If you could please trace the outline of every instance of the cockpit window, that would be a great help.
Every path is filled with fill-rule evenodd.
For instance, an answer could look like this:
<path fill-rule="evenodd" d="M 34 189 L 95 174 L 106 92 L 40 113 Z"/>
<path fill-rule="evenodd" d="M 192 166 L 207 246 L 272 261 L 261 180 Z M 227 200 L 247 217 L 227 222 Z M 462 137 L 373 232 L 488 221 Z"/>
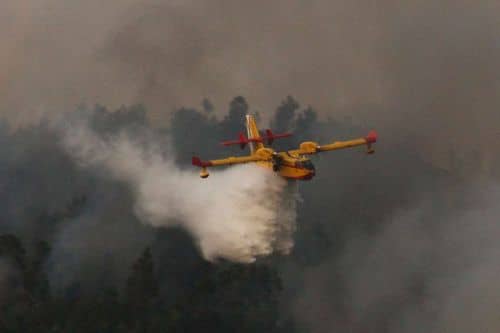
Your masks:
<path fill-rule="evenodd" d="M 304 168 L 308 170 L 313 170 L 315 169 L 314 166 L 310 160 L 305 160 L 307 161 L 298 161 L 296 162 L 296 166 L 299 168 Z"/>
<path fill-rule="evenodd" d="M 313 170 L 315 169 L 313 163 L 311 161 L 307 160 L 307 161 L 302 162 L 303 166 L 307 169 L 309 170 Z"/>

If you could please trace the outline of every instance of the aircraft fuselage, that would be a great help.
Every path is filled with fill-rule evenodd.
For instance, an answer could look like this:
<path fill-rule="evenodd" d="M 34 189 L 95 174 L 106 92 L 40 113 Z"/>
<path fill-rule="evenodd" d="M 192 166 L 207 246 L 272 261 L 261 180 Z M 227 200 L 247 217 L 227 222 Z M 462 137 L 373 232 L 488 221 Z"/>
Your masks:
<path fill-rule="evenodd" d="M 257 165 L 268 168 L 276 172 L 280 176 L 287 179 L 298 180 L 311 180 L 315 175 L 315 168 L 310 159 L 299 155 L 295 156 L 285 152 L 280 152 L 278 153 L 269 148 L 262 148 L 256 151 L 256 154 L 268 155 L 275 156 L 269 161 L 264 161 L 256 162 Z"/>
<path fill-rule="evenodd" d="M 287 165 L 282 165 L 278 171 L 277 170 L 278 175 L 284 178 L 294 180 L 311 180 L 315 175 L 315 171 L 314 166 L 311 170 L 304 167 L 295 166 Z M 265 167 L 271 170 L 273 169 L 273 164 L 270 162 L 256 162 L 257 165 Z"/>

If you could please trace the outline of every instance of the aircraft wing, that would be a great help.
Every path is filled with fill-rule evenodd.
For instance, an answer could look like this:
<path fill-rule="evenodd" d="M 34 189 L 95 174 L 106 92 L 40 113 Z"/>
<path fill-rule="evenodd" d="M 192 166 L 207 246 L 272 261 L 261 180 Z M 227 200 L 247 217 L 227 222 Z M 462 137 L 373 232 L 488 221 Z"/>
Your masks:
<path fill-rule="evenodd" d="M 269 161 L 273 159 L 272 151 L 268 149 L 259 149 L 256 153 L 248 156 L 234 157 L 230 157 L 222 159 L 203 161 L 198 157 L 194 156 L 192 158 L 192 164 L 201 168 L 200 175 L 201 178 L 208 178 L 209 174 L 206 167 L 229 165 L 246 163 L 264 161 Z"/>
<path fill-rule="evenodd" d="M 299 149 L 287 151 L 290 155 L 302 155 L 315 154 L 321 152 L 348 148 L 357 146 L 366 145 L 367 147 L 367 153 L 372 154 L 374 150 L 371 145 L 377 141 L 377 133 L 374 131 L 370 131 L 366 137 L 345 141 L 337 141 L 324 145 L 320 145 L 315 142 L 305 142 L 301 143 Z"/>
<path fill-rule="evenodd" d="M 253 155 L 248 156 L 236 157 L 230 157 L 222 159 L 213 160 L 205 161 L 200 160 L 198 157 L 192 157 L 192 164 L 196 166 L 202 167 L 207 167 L 227 165 L 238 164 L 253 162 L 262 161 L 266 161 L 270 159 L 270 157 L 265 156 Z"/>

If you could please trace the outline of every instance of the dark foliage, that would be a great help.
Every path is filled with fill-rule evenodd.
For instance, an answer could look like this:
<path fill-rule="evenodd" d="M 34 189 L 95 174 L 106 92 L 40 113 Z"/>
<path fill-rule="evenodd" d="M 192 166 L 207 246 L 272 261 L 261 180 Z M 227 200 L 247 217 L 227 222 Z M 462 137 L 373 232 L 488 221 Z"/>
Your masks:
<path fill-rule="evenodd" d="M 316 179 L 299 188 L 303 199 L 298 208 L 298 229 L 293 253 L 287 257 L 272 257 L 247 265 L 224 262 L 210 263 L 201 258 L 189 234 L 177 228 L 153 230 L 139 223 L 133 214 L 130 194 L 124 186 L 99 174 L 80 170 L 57 144 L 58 136 L 44 123 L 37 126 L 12 132 L 0 127 L 0 139 L 5 147 L 0 153 L 0 195 L 0 233 L 0 332 L 283 332 L 306 331 L 295 320 L 291 305 L 304 287 L 304 270 L 321 264 L 338 255 L 353 232 L 375 233 L 394 212 L 409 206 L 422 193 L 431 193 L 439 199 L 444 199 L 444 190 L 457 180 L 455 173 L 437 169 L 424 161 L 411 148 L 396 142 L 378 146 L 381 158 L 371 159 L 356 151 L 326 155 L 315 160 L 318 172 Z M 154 130 L 162 141 L 169 135 L 178 165 L 189 165 L 192 153 L 201 153 L 208 158 L 240 153 L 239 147 L 222 149 L 217 141 L 236 137 L 244 128 L 244 115 L 250 111 L 247 101 L 241 95 L 231 101 L 227 115 L 218 120 L 209 99 L 202 102 L 202 111 L 182 107 L 174 113 L 169 127 Z M 349 121 L 332 120 L 320 121 L 311 106 L 301 110 L 299 103 L 289 95 L 271 116 L 271 127 L 277 132 L 294 131 L 293 139 L 275 143 L 275 148 L 286 149 L 305 139 L 321 142 L 335 138 L 344 139 L 368 130 Z M 91 126 L 103 135 L 117 132 L 124 128 L 140 131 L 150 127 L 143 107 L 135 106 L 111 112 L 99 105 L 92 110 L 82 107 L 76 112 L 91 114 Z M 341 278 L 331 280 L 333 292 L 328 297 L 335 300 L 339 315 L 343 313 L 344 296 Z M 60 242 L 65 236 L 73 246 L 74 234 L 81 243 L 74 245 L 86 255 L 74 258 Z M 448 198 L 448 205 L 435 211 L 442 211 L 457 204 Z M 453 166 L 459 170 L 460 164 L 455 158 Z M 65 271 L 57 271 L 62 261 Z"/>

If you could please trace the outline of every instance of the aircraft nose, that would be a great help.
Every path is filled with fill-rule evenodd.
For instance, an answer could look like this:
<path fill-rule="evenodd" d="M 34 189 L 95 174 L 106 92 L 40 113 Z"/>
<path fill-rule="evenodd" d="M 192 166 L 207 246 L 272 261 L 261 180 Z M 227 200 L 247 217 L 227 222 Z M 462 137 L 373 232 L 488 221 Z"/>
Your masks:
<path fill-rule="evenodd" d="M 311 170 L 305 179 L 309 179 L 308 180 L 312 179 L 315 175 L 315 171 L 313 170 Z"/>

